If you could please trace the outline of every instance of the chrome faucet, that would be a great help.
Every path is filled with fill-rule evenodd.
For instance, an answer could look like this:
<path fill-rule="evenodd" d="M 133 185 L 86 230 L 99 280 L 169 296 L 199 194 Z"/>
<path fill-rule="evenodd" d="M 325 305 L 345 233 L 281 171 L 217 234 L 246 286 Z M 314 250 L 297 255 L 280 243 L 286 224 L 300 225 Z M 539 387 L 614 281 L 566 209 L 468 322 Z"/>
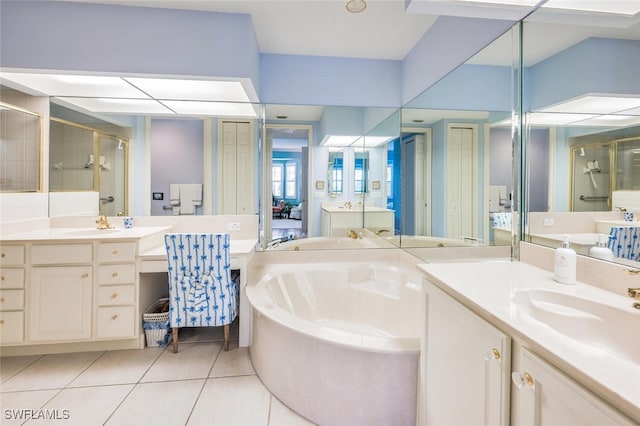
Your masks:
<path fill-rule="evenodd" d="M 634 298 L 640 297 L 640 288 L 628 288 L 628 296 Z"/>
<path fill-rule="evenodd" d="M 97 219 L 97 221 L 96 219 L 97 229 L 102 230 L 107 229 L 111 229 L 114 227 L 113 226 L 109 224 L 106 215 L 102 214 L 100 214 Z"/>

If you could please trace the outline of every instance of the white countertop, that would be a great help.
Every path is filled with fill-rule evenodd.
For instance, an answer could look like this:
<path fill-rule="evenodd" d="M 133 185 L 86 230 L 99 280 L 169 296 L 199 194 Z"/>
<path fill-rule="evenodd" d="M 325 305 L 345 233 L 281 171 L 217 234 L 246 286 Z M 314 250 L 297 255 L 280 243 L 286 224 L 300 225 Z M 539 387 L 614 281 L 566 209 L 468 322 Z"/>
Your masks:
<path fill-rule="evenodd" d="M 390 212 L 394 211 L 386 208 L 370 206 L 360 207 L 356 207 L 348 208 L 344 206 L 322 206 L 322 210 L 331 213 L 363 213 L 363 212 L 367 213 Z"/>
<path fill-rule="evenodd" d="M 257 243 L 257 239 L 232 239 L 230 241 L 230 252 L 231 256 L 247 255 L 255 249 Z M 159 260 L 166 260 L 166 249 L 164 245 L 161 245 L 140 253 L 139 258 L 144 261 Z"/>
<path fill-rule="evenodd" d="M 559 291 L 582 296 L 623 307 L 637 313 L 637 321 L 632 324 L 620 324 L 621 328 L 628 329 L 629 339 L 640 339 L 640 312 L 631 309 L 632 299 L 624 295 L 620 295 L 583 283 L 568 286 L 556 283 L 551 272 L 520 262 L 496 261 L 490 262 L 432 264 L 420 265 L 428 280 L 492 323 L 504 332 L 524 342 L 530 349 L 635 420 L 640 422 L 640 365 L 617 357 L 603 349 L 574 340 L 523 314 L 519 306 L 512 302 L 512 296 L 517 289 L 538 288 Z"/>
<path fill-rule="evenodd" d="M 68 240 L 123 239 L 140 239 L 158 233 L 168 232 L 173 228 L 169 226 L 146 227 L 123 228 L 116 228 L 101 230 L 94 228 L 77 228 L 55 227 L 44 228 L 8 234 L 0 237 L 0 241 L 4 242 L 25 241 L 47 241 Z"/>

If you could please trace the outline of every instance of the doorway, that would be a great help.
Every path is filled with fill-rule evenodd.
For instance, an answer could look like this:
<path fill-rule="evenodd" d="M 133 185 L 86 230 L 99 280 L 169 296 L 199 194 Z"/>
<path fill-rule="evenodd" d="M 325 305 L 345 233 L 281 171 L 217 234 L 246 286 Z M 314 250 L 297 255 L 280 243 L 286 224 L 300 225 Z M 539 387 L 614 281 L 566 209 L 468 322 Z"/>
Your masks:
<path fill-rule="evenodd" d="M 266 244 L 296 239 L 305 238 L 309 235 L 312 216 L 311 211 L 308 207 L 309 194 L 310 146 L 312 127 L 305 125 L 266 125 L 266 139 L 264 155 L 268 160 L 265 165 L 265 187 L 269 192 L 265 191 L 265 208 L 270 199 L 272 209 L 264 208 L 264 233 Z"/>

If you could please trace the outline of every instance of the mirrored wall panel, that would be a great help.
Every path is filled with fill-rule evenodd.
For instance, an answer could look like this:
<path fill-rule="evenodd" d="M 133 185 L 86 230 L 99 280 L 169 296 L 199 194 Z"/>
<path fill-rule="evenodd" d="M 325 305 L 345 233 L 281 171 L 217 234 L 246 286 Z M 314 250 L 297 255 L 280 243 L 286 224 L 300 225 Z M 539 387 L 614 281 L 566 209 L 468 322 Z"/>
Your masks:
<path fill-rule="evenodd" d="M 523 85 L 525 113 L 524 117 L 527 169 L 525 180 L 528 184 L 526 236 L 527 241 L 556 248 L 567 234 L 573 248 L 580 254 L 591 255 L 593 247 L 600 243 L 611 250 L 615 262 L 640 266 L 636 242 L 640 228 L 640 189 L 638 173 L 638 159 L 640 144 L 640 31 L 640 23 L 622 15 L 577 13 L 555 13 L 551 10 L 541 9 L 525 19 L 523 45 L 525 71 Z"/>

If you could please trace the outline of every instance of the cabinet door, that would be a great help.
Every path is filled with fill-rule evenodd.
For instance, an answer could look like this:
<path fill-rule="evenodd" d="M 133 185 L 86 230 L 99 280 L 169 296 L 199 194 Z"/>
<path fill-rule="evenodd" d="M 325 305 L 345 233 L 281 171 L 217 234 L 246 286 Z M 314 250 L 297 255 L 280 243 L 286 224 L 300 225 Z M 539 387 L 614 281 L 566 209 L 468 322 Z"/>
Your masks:
<path fill-rule="evenodd" d="M 427 425 L 462 425 L 466 426 L 479 425 L 509 425 L 509 410 L 510 338 L 498 330 L 430 283 L 426 283 L 427 300 L 426 361 L 423 365 L 426 370 L 426 405 L 424 415 Z"/>
<path fill-rule="evenodd" d="M 518 405 L 514 408 L 515 424 L 519 426 L 545 426 L 568 425 L 593 426 L 636 425 L 604 402 L 573 381 L 540 358 L 523 348 L 521 359 L 521 371 L 514 372 L 514 381 L 518 395 L 514 399 Z"/>
<path fill-rule="evenodd" d="M 79 267 L 36 267 L 32 269 L 31 283 L 29 299 L 29 341 L 57 341 L 87 339 L 91 337 L 92 285 L 91 266 L 81 266 Z"/>

